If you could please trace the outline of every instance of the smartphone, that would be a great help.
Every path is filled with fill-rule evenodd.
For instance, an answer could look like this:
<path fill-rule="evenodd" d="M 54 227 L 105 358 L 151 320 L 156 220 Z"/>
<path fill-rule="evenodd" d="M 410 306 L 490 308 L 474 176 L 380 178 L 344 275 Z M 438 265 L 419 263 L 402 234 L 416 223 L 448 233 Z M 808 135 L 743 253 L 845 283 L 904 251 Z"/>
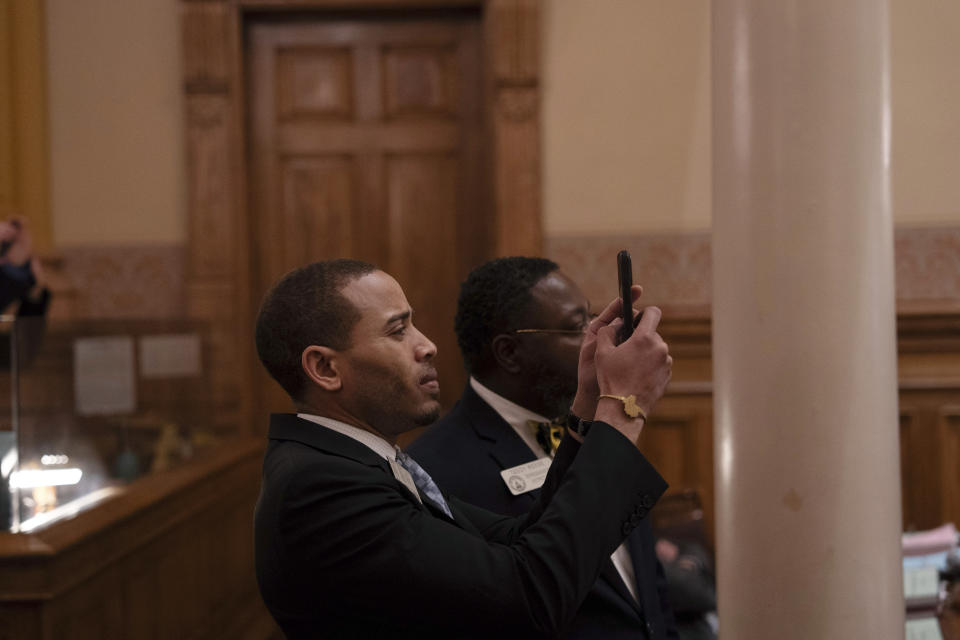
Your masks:
<path fill-rule="evenodd" d="M 619 332 L 617 345 L 628 339 L 632 334 L 634 326 L 632 299 L 632 262 L 630 254 L 627 250 L 621 250 L 617 255 L 618 278 L 621 301 L 621 310 L 623 323 Z"/>

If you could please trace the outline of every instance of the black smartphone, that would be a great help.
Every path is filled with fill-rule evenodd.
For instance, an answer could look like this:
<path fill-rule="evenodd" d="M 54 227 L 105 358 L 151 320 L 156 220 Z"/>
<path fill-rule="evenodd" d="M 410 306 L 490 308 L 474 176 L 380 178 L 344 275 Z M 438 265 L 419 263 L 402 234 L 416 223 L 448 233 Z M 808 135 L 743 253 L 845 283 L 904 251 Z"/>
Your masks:
<path fill-rule="evenodd" d="M 617 343 L 619 344 L 628 339 L 632 334 L 634 326 L 633 321 L 633 317 L 632 296 L 631 292 L 632 286 L 632 262 L 630 254 L 627 250 L 621 250 L 617 255 L 618 278 L 621 301 L 621 310 L 623 323 L 620 330 Z"/>

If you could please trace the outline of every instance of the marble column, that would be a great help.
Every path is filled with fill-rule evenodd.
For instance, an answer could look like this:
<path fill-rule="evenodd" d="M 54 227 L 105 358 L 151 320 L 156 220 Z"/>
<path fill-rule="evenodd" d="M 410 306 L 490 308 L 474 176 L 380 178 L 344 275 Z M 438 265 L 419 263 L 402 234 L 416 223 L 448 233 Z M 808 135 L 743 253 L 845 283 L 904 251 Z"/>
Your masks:
<path fill-rule="evenodd" d="M 718 581 L 721 636 L 728 639 L 903 638 L 904 626 L 900 548 L 901 518 L 892 221 L 890 199 L 890 132 L 888 8 L 883 0 L 714 0 L 712 7 L 713 115 L 713 207 L 715 436 Z"/>

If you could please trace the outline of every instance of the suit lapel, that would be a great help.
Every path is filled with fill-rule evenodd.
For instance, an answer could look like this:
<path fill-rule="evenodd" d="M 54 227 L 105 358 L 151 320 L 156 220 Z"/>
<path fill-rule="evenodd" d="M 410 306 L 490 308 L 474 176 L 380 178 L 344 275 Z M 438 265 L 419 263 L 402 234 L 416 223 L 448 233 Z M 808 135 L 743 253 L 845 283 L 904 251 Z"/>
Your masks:
<path fill-rule="evenodd" d="M 604 564 L 601 573 L 601 580 L 604 580 L 642 619 L 644 616 L 644 612 L 642 604 L 632 596 L 623 579 L 613 563 L 612 559 L 608 559 Z M 642 601 L 642 593 L 638 591 L 638 596 Z M 631 557 L 633 552 L 631 551 Z"/>
<path fill-rule="evenodd" d="M 476 394 L 469 383 L 461 399 L 460 408 L 464 417 L 471 427 L 487 453 L 497 464 L 501 471 L 536 460 L 536 456 L 508 423 L 488 404 Z M 522 494 L 533 502 L 539 493 L 538 489 Z"/>

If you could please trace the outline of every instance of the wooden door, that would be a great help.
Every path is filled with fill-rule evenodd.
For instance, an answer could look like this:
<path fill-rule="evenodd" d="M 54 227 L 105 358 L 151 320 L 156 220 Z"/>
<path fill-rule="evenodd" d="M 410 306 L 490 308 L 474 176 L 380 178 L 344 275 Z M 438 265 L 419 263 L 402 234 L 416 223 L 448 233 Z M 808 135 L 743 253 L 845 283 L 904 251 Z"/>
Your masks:
<path fill-rule="evenodd" d="M 469 269 L 491 255 L 491 240 L 484 219 L 488 191 L 483 158 L 483 122 L 479 14 L 471 13 L 412 19 L 390 17 L 337 19 L 297 18 L 250 23 L 247 34 L 253 294 L 258 301 L 269 285 L 289 269 L 317 260 L 348 257 L 371 261 L 398 279 L 415 311 L 417 326 L 438 345 L 437 365 L 441 376 L 441 400 L 448 409 L 462 391 L 465 377 L 452 327 L 458 288 Z M 255 398 L 256 422 L 269 410 L 289 410 L 289 401 L 259 367 Z"/>

